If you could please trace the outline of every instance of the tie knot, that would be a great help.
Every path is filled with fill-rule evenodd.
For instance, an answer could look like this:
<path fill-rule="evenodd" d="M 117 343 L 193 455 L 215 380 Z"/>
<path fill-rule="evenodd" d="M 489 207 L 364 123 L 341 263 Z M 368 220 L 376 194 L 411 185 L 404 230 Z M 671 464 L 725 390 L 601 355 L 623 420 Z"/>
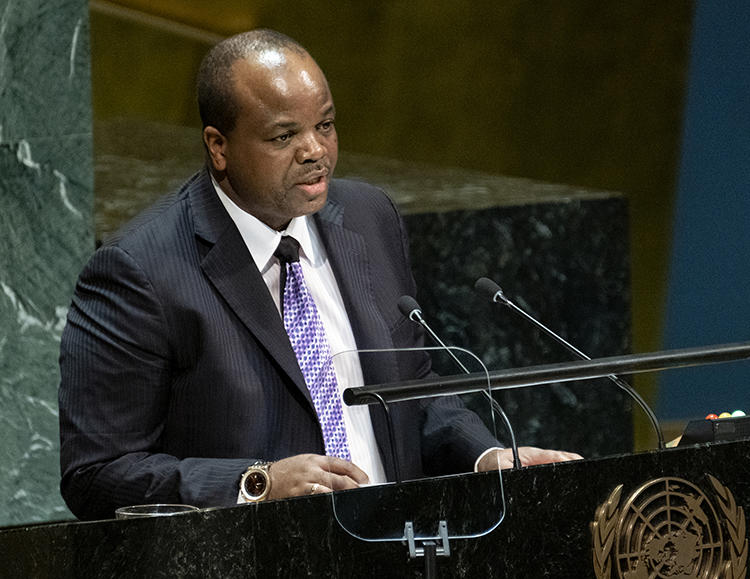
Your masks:
<path fill-rule="evenodd" d="M 299 261 L 299 242 L 294 238 L 290 236 L 282 236 L 278 246 L 274 254 L 282 263 L 291 263 Z"/>

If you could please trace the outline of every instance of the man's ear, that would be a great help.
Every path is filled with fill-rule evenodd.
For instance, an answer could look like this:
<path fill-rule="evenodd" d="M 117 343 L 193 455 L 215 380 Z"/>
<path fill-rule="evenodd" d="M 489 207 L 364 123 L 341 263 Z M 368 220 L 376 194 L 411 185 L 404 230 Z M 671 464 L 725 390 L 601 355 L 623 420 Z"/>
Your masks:
<path fill-rule="evenodd" d="M 218 172 L 223 172 L 226 168 L 226 159 L 225 155 L 226 143 L 226 139 L 219 130 L 212 126 L 206 126 L 203 131 L 203 140 L 214 170 Z"/>

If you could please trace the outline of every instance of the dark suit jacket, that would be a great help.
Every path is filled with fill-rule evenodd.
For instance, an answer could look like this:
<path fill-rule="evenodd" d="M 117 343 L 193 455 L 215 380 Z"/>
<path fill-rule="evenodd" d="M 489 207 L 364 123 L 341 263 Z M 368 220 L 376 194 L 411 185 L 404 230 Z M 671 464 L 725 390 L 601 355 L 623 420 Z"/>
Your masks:
<path fill-rule="evenodd" d="M 314 408 L 278 311 L 238 231 L 214 191 L 206 169 L 192 178 L 183 188 L 140 216 L 95 253 L 79 279 L 62 339 L 60 401 L 62 494 L 72 511 L 81 518 L 111 517 L 116 506 L 175 501 L 199 506 L 230 505 L 236 501 L 239 477 L 254 459 L 275 460 L 304 452 L 325 452 Z M 333 180 L 327 205 L 314 217 L 335 273 L 359 349 L 419 346 L 422 338 L 418 327 L 404 318 L 395 306 L 400 295 L 415 293 L 403 224 L 393 203 L 378 189 L 360 182 Z M 445 398 L 432 403 L 404 402 L 393 410 L 402 478 L 469 470 L 477 456 L 495 442 L 477 418 L 455 399 Z M 425 355 L 382 355 L 362 358 L 365 383 L 382 383 L 423 376 L 429 372 L 429 361 Z M 392 478 L 394 467 L 381 410 L 372 410 L 373 424 L 387 474 Z"/>

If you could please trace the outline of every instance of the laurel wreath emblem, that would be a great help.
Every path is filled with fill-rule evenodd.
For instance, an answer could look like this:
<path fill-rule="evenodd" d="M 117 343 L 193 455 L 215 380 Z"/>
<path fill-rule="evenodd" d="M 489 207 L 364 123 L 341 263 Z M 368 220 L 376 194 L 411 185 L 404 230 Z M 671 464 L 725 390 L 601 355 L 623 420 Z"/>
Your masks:
<path fill-rule="evenodd" d="M 724 579 L 743 579 L 746 575 L 746 568 L 748 552 L 748 541 L 746 537 L 746 523 L 743 508 L 737 505 L 731 492 L 714 477 L 709 474 L 708 478 L 715 490 L 718 504 L 725 517 L 726 527 L 729 537 L 729 560 L 725 562 L 724 573 Z"/>
<path fill-rule="evenodd" d="M 748 541 L 746 537 L 746 522 L 743 508 L 737 505 L 732 492 L 709 473 L 707 477 L 715 492 L 716 502 L 722 512 L 727 539 L 725 547 L 727 555 L 723 564 L 721 578 L 726 579 L 744 579 L 746 575 L 748 552 Z M 611 554 L 617 538 L 617 526 L 621 511 L 619 507 L 624 485 L 620 484 L 614 489 L 605 502 L 598 507 L 593 521 L 590 526 L 593 540 L 593 566 L 596 579 L 612 579 L 612 559 Z"/>
<path fill-rule="evenodd" d="M 616 537 L 615 531 L 617 520 L 619 516 L 619 503 L 623 487 L 621 483 L 616 487 L 607 500 L 596 511 L 595 520 L 591 524 L 594 545 L 593 554 L 593 561 L 594 571 L 598 579 L 611 578 L 611 564 L 610 553 Z"/>

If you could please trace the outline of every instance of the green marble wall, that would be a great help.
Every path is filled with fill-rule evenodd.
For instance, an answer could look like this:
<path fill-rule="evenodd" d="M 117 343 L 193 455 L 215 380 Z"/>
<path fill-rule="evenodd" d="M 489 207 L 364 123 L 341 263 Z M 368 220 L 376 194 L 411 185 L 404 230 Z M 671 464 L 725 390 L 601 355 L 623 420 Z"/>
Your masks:
<path fill-rule="evenodd" d="M 0 291 L 0 465 L 0 525 L 71 517 L 58 492 L 59 481 L 57 396 L 59 340 L 75 277 L 93 247 L 92 200 L 93 186 L 88 3 L 84 0 L 0 0 Z"/>

